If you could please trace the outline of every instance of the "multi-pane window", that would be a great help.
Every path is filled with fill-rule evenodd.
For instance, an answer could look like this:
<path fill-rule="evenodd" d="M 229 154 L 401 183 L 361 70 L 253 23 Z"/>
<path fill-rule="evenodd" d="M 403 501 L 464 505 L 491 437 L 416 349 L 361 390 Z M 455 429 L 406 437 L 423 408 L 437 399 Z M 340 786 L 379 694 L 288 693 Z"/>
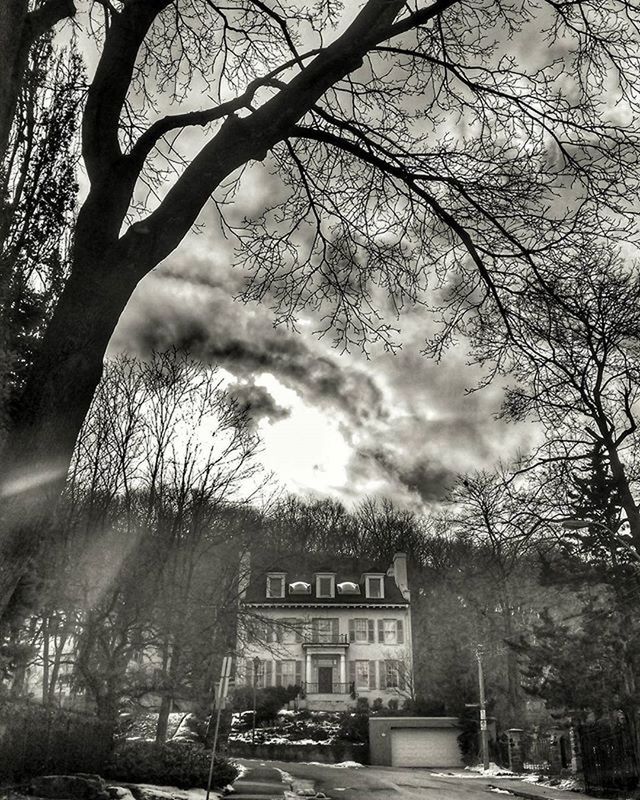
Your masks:
<path fill-rule="evenodd" d="M 368 642 L 368 619 L 354 619 L 354 642 Z"/>
<path fill-rule="evenodd" d="M 267 598 L 284 598 L 284 592 L 285 580 L 284 575 L 269 575 L 267 578 Z"/>
<path fill-rule="evenodd" d="M 280 624 L 279 631 L 280 634 L 279 639 L 283 644 L 292 644 L 301 640 L 301 628 L 302 624 L 301 620 L 294 618 L 288 618 L 282 620 Z"/>
<path fill-rule="evenodd" d="M 296 684 L 296 664 L 295 660 L 283 660 L 280 667 L 281 685 L 285 687 Z"/>
<path fill-rule="evenodd" d="M 397 621 L 393 620 L 385 619 L 383 622 L 383 640 L 384 644 L 397 644 Z"/>
<path fill-rule="evenodd" d="M 380 599 L 384 597 L 383 584 L 383 578 L 380 576 L 367 576 L 366 581 L 366 594 L 368 598 L 376 599 Z"/>
<path fill-rule="evenodd" d="M 335 575 L 316 575 L 316 596 L 320 598 L 333 598 L 335 595 Z"/>
<path fill-rule="evenodd" d="M 338 638 L 338 626 L 339 624 L 337 619 L 320 618 L 313 620 L 313 625 L 314 639 L 321 643 L 330 643 L 336 641 Z"/>
<path fill-rule="evenodd" d="M 369 672 L 370 666 L 369 661 L 363 661 L 355 661 L 355 688 L 360 690 L 364 689 L 369 690 Z"/>
<path fill-rule="evenodd" d="M 404 644 L 404 625 L 402 619 L 378 619 L 378 642 L 384 644 L 389 645 Z"/>
<path fill-rule="evenodd" d="M 386 688 L 399 688 L 399 666 L 397 661 L 393 660 L 388 660 L 385 662 L 386 676 Z"/>

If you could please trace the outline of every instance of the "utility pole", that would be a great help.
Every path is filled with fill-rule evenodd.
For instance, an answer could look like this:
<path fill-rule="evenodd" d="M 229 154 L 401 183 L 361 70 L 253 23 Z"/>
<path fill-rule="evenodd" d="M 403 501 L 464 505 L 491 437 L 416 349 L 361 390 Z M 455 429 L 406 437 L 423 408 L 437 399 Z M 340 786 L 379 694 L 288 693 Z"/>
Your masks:
<path fill-rule="evenodd" d="M 226 700 L 228 692 L 232 666 L 232 656 L 224 656 L 221 671 L 221 675 L 216 698 L 216 719 L 214 736 L 210 761 L 210 765 L 205 800 L 209 800 L 210 796 L 219 731 L 222 707 Z"/>
<path fill-rule="evenodd" d="M 486 709 L 486 703 L 482 657 L 483 653 L 483 646 L 479 644 L 476 649 L 476 655 L 478 666 L 479 701 L 480 715 L 481 746 L 483 762 L 483 766 L 486 771 L 489 767 L 489 748 Z"/>

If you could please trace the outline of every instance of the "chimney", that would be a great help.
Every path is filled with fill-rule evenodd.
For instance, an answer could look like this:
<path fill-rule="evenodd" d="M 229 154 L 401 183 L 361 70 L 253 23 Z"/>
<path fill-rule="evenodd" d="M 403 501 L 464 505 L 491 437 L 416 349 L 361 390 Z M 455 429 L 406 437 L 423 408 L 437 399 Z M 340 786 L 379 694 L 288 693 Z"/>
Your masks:
<path fill-rule="evenodd" d="M 238 598 L 241 603 L 244 600 L 250 580 L 251 572 L 251 554 L 249 550 L 245 550 L 242 554 L 239 562 L 238 583 Z"/>
<path fill-rule="evenodd" d="M 393 561 L 393 572 L 395 583 L 406 600 L 410 600 L 410 592 L 408 584 L 407 557 L 405 553 L 399 552 L 394 554 Z"/>

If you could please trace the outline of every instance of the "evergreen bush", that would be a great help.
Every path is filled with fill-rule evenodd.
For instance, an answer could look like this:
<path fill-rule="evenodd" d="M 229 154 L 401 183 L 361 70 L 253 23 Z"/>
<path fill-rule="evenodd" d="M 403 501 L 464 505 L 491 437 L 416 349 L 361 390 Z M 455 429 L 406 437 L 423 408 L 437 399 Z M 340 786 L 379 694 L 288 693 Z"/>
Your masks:
<path fill-rule="evenodd" d="M 106 774 L 109 778 L 126 782 L 159 784 L 175 786 L 179 788 L 206 788 L 208 779 L 211 753 L 199 745 L 182 741 L 171 741 L 161 745 L 145 741 L 127 741 L 118 745 L 106 770 Z M 222 758 L 216 758 L 214 764 L 212 786 L 222 787 L 233 782 L 238 775 L 238 771 L 234 764 Z"/>

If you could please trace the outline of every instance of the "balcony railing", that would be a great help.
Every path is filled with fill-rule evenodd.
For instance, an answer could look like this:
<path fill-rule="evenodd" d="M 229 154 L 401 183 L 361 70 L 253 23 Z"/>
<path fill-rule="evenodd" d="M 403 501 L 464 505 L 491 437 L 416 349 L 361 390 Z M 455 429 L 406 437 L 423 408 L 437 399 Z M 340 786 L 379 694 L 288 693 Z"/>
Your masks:
<path fill-rule="evenodd" d="M 347 634 L 337 634 L 313 632 L 303 638 L 303 645 L 345 645 L 349 645 L 349 638 Z"/>
<path fill-rule="evenodd" d="M 348 683 L 334 682 L 327 685 L 316 683 L 306 683 L 304 687 L 306 694 L 338 694 L 342 695 L 349 694 L 353 691 L 353 683 Z"/>

